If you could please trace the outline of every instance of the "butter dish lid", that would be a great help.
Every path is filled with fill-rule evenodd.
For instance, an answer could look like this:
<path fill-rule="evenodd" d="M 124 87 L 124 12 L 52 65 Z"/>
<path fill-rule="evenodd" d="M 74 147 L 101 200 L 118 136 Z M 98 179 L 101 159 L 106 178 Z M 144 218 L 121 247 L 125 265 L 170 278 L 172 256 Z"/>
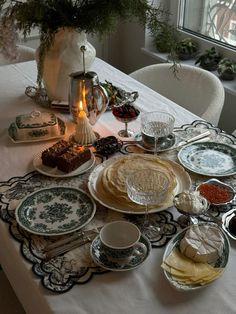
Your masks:
<path fill-rule="evenodd" d="M 38 128 L 41 128 L 53 126 L 57 124 L 57 118 L 54 113 L 37 111 L 35 110 L 30 113 L 16 116 L 16 120 L 15 123 L 18 129 Z"/>

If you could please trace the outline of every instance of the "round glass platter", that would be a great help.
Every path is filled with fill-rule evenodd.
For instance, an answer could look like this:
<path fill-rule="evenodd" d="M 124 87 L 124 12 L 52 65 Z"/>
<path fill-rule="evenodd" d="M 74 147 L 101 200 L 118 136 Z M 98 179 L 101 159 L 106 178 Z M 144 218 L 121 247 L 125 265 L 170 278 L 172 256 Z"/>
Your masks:
<path fill-rule="evenodd" d="M 165 269 L 163 270 L 166 278 L 172 286 L 178 290 L 183 291 L 190 291 L 202 288 L 207 286 L 210 284 L 222 275 L 227 265 L 230 252 L 230 244 L 228 238 L 221 228 L 217 227 L 214 223 L 202 223 L 202 225 L 206 225 L 211 226 L 219 230 L 222 236 L 223 242 L 223 249 L 222 253 L 214 263 L 208 264 L 216 269 L 222 268 L 221 272 L 215 278 L 205 282 L 197 283 L 193 281 L 190 283 L 185 283 L 177 280 L 170 272 Z M 173 250 L 179 250 L 180 242 L 183 238 L 185 234 L 193 225 L 190 225 L 175 235 L 170 241 L 167 246 L 163 255 L 163 263 Z M 198 275 L 201 271 L 201 268 L 198 269 Z M 194 268 L 198 265 L 196 262 Z M 191 267 L 191 275 L 193 270 Z M 200 263 L 201 265 L 205 263 Z"/>

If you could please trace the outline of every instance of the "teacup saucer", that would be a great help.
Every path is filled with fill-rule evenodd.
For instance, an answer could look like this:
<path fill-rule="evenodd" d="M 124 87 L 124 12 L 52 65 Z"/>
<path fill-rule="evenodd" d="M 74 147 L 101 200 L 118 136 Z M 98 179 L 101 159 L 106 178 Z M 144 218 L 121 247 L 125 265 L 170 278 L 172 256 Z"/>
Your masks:
<path fill-rule="evenodd" d="M 143 235 L 141 235 L 140 242 L 142 242 L 147 248 L 147 253 L 143 256 L 144 255 L 136 256 L 138 255 L 133 255 L 127 260 L 122 260 L 111 258 L 108 257 L 103 250 L 101 246 L 101 241 L 99 235 L 93 240 L 93 241 L 90 248 L 90 253 L 92 258 L 96 264 L 105 269 L 113 271 L 126 271 L 134 269 L 141 265 L 147 258 L 149 255 L 151 251 L 151 245 L 148 239 Z"/>
<path fill-rule="evenodd" d="M 160 152 L 165 151 L 171 148 L 175 145 L 176 139 L 175 140 L 175 135 L 176 134 L 172 133 L 171 134 L 167 136 L 165 140 L 160 143 L 157 144 L 157 152 Z M 135 141 L 137 141 L 136 145 L 147 151 L 152 152 L 154 152 L 154 147 L 150 147 L 146 146 L 142 140 L 142 136 L 141 133 L 139 133 L 135 135 Z"/>

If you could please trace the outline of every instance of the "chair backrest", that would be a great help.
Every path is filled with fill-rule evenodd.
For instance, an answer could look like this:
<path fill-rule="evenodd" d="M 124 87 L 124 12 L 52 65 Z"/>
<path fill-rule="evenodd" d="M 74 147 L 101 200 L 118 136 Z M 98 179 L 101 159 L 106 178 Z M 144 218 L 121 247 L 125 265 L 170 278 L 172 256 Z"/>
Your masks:
<path fill-rule="evenodd" d="M 224 88 L 220 80 L 215 75 L 210 72 L 197 67 L 186 65 L 178 65 L 178 71 L 176 76 L 174 75 L 171 63 L 164 63 L 162 64 L 156 64 L 145 67 L 131 73 L 130 76 L 183 107 L 215 125 L 218 124 L 224 102 L 225 96 Z"/>
<path fill-rule="evenodd" d="M 33 60 L 35 60 L 35 52 L 36 50 L 30 47 L 25 46 L 21 45 L 17 45 L 18 55 L 18 57 L 14 60 L 10 60 L 6 58 L 2 55 L 0 55 L 0 65 L 4 65 L 16 63 L 28 61 Z"/>

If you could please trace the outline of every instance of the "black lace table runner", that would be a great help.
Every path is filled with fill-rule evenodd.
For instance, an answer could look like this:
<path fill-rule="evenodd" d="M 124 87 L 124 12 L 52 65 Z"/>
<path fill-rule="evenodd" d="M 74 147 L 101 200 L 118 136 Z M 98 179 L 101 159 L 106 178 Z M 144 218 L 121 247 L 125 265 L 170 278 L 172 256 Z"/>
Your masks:
<path fill-rule="evenodd" d="M 9 224 L 9 229 L 11 234 L 20 244 L 21 252 L 25 259 L 32 264 L 32 269 L 35 274 L 40 277 L 44 287 L 52 291 L 60 293 L 66 292 L 76 284 L 85 284 L 95 275 L 108 272 L 95 264 L 89 254 L 89 243 L 82 246 L 69 252 L 46 261 L 43 249 L 48 243 L 52 243 L 63 237 L 67 237 L 67 235 L 49 237 L 36 235 L 28 232 L 21 228 L 16 222 L 14 213 L 15 209 L 22 198 L 35 191 L 52 185 L 76 187 L 88 192 L 87 184 L 89 175 L 91 171 L 79 176 L 64 179 L 57 178 L 57 179 L 44 176 L 35 171 L 27 174 L 21 177 L 14 177 L 5 182 L 0 182 L 0 215 L 3 221 Z M 193 136 L 196 130 L 210 129 L 212 140 L 229 144 L 236 144 L 236 139 L 233 135 L 229 135 L 208 123 L 201 121 L 194 121 L 193 123 L 175 129 L 175 134 L 181 135 L 181 139 Z M 102 226 L 106 223 L 115 220 L 128 220 L 136 224 L 141 228 L 143 221 L 143 217 L 139 215 L 128 215 L 110 210 L 97 203 L 97 208 L 96 213 L 93 219 L 84 229 L 91 229 Z M 165 225 L 164 233 L 152 243 L 152 248 L 159 248 L 165 246 L 168 242 L 181 228 L 177 221 L 173 219 L 172 208 L 161 212 L 150 215 L 152 219 Z M 144 152 L 141 148 L 133 144 L 129 144 L 125 143 L 120 150 L 121 154 Z M 193 187 L 197 186 L 200 182 L 204 181 L 204 177 L 191 173 Z M 175 150 L 168 152 L 163 152 L 161 156 L 176 160 L 177 155 Z M 221 180 L 231 184 L 236 190 L 236 176 L 232 176 Z M 218 208 L 213 208 L 212 212 L 215 217 L 222 215 Z M 103 160 L 97 156 L 97 164 Z M 202 219 L 210 220 L 204 217 Z"/>

